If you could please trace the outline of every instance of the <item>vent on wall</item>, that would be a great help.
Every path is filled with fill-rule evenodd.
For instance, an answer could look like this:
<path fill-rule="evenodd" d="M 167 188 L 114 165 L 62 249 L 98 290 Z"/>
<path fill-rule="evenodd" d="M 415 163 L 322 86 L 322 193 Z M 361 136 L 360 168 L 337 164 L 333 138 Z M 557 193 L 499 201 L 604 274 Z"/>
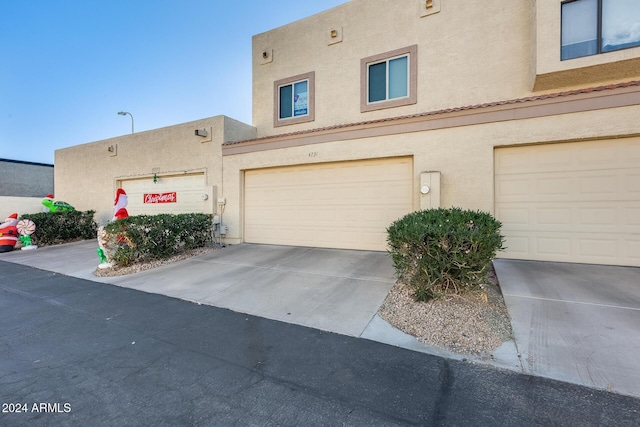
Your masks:
<path fill-rule="evenodd" d="M 440 12 L 441 8 L 441 0 L 419 0 L 420 13 L 420 17 L 424 17 Z"/>
<path fill-rule="evenodd" d="M 260 51 L 260 57 L 261 63 L 262 65 L 267 64 L 273 62 L 273 49 L 264 49 Z"/>
<path fill-rule="evenodd" d="M 212 140 L 212 131 L 213 131 L 212 127 L 207 127 L 209 128 L 203 128 L 195 129 L 194 131 L 194 135 L 201 138 L 198 138 L 200 142 L 204 143 L 205 142 L 211 142 Z"/>
<path fill-rule="evenodd" d="M 327 32 L 327 45 L 331 45 L 339 43 L 343 41 L 343 31 L 342 27 L 334 27 Z"/>

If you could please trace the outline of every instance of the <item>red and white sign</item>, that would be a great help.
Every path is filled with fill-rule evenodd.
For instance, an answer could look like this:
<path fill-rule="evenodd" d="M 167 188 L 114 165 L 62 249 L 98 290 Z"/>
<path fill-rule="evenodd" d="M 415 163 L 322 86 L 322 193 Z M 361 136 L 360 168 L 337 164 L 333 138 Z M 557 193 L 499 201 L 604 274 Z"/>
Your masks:
<path fill-rule="evenodd" d="M 172 203 L 177 203 L 177 192 L 170 192 L 168 193 L 144 193 L 144 203 L 147 204 Z"/>

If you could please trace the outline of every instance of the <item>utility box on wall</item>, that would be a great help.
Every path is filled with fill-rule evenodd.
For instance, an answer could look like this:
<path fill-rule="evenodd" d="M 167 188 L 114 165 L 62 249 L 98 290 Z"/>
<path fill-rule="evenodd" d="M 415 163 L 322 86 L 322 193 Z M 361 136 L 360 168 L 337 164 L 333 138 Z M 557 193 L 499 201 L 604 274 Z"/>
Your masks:
<path fill-rule="evenodd" d="M 432 171 L 428 172 L 422 172 L 420 175 L 420 210 L 431 209 L 436 209 L 440 208 L 440 187 L 441 177 L 439 171 Z"/>

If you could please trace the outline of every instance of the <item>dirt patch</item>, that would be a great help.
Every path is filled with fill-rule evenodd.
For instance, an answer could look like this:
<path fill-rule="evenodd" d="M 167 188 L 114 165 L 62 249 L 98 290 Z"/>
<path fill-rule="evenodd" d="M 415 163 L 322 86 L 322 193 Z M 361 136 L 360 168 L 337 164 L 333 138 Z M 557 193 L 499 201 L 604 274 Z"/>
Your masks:
<path fill-rule="evenodd" d="M 401 283 L 396 283 L 389 293 L 378 313 L 387 322 L 406 333 L 416 337 L 418 341 L 459 354 L 474 355 L 486 360 L 491 358 L 491 352 L 503 343 L 512 339 L 512 331 L 509 317 L 495 272 L 492 268 L 487 275 L 487 279 L 481 290 L 468 293 L 462 296 L 453 296 L 438 300 L 433 300 L 426 303 L 413 301 L 410 287 Z"/>

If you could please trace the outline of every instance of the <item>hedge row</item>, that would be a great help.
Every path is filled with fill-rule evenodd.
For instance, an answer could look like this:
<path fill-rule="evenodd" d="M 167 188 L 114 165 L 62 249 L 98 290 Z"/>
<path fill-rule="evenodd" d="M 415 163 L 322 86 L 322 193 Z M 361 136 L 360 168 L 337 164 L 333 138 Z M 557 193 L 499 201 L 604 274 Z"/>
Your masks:
<path fill-rule="evenodd" d="M 36 225 L 36 231 L 31 236 L 31 240 L 34 245 L 43 246 L 66 243 L 79 240 L 96 239 L 97 224 L 94 220 L 95 211 L 91 211 L 47 212 L 21 215 L 21 218 L 32 220 Z"/>
<path fill-rule="evenodd" d="M 207 246 L 212 243 L 212 216 L 205 214 L 160 214 L 158 215 L 145 215 L 133 216 L 109 223 L 104 228 L 107 234 L 105 247 L 109 258 L 118 265 L 124 266 L 137 262 L 143 262 L 158 259 L 164 259 L 191 249 Z"/>

